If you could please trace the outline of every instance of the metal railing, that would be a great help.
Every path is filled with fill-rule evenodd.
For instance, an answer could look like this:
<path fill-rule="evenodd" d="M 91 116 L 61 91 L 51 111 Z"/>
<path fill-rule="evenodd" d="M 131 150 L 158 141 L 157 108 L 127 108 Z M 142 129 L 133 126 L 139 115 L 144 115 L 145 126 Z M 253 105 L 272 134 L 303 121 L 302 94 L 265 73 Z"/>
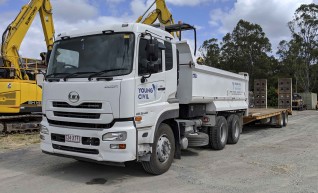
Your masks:
<path fill-rule="evenodd" d="M 27 58 L 21 58 L 20 60 L 19 58 L 20 64 L 20 68 L 19 69 L 13 66 L 13 65 L 10 67 L 6 67 L 2 64 L 1 66 L 0 64 L 0 79 L 16 79 L 19 71 L 23 74 L 26 74 L 29 78 L 29 80 L 35 80 L 36 78 L 36 74 L 40 74 L 39 73 L 43 74 L 47 71 L 46 70 L 47 67 L 43 61 L 37 59 Z M 2 59 L 0 55 L 1 64 L 2 63 Z M 12 59 L 12 57 L 8 57 L 11 59 Z"/>

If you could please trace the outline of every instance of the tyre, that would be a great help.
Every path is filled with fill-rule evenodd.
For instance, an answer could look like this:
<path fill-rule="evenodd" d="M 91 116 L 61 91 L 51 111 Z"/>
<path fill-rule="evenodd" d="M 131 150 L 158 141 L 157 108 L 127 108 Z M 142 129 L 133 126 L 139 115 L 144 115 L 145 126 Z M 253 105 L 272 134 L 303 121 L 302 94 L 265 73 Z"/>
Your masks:
<path fill-rule="evenodd" d="M 175 141 L 173 132 L 170 126 L 166 124 L 162 123 L 159 127 L 158 130 L 155 135 L 155 139 L 152 148 L 152 153 L 150 159 L 150 161 L 145 162 L 141 162 L 143 167 L 146 172 L 155 175 L 159 175 L 165 173 L 170 167 L 173 161 L 174 156 L 175 152 Z"/>
<path fill-rule="evenodd" d="M 279 122 L 276 120 L 276 125 L 278 128 L 282 128 L 284 124 L 284 113 L 281 113 L 280 117 L 276 116 L 276 119 L 281 119 L 280 120 Z"/>
<path fill-rule="evenodd" d="M 241 129 L 239 117 L 236 115 L 230 115 L 227 120 L 228 126 L 228 136 L 227 143 L 230 144 L 235 144 L 239 141 L 240 133 L 240 127 Z"/>
<path fill-rule="evenodd" d="M 191 147 L 200 147 L 205 146 L 209 144 L 209 135 L 205 133 L 201 132 L 197 132 L 197 133 L 187 135 L 188 142 L 188 146 Z"/>
<path fill-rule="evenodd" d="M 222 116 L 218 116 L 216 119 L 216 124 L 215 126 L 210 128 L 209 137 L 209 144 L 212 149 L 217 150 L 223 150 L 227 142 L 228 134 L 228 127 L 227 120 Z"/>
<path fill-rule="evenodd" d="M 283 114 L 283 126 L 287 126 L 288 122 L 288 113 L 286 112 L 284 113 Z"/>

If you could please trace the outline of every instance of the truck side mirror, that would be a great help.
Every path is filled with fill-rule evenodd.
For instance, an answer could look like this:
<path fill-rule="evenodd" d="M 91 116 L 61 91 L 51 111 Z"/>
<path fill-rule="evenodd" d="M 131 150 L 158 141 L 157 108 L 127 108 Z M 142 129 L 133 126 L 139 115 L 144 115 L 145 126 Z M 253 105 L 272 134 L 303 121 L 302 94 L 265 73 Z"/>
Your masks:
<path fill-rule="evenodd" d="M 147 60 L 151 62 L 159 60 L 158 59 L 158 54 L 159 50 L 158 41 L 155 39 L 150 38 L 152 39 L 148 40 L 146 47 L 147 56 Z"/>
<path fill-rule="evenodd" d="M 159 64 L 158 63 L 154 63 L 152 62 L 148 64 L 148 68 L 147 71 L 151 74 L 159 72 Z"/>
<path fill-rule="evenodd" d="M 155 39 L 151 40 L 153 41 L 151 44 L 151 42 L 147 45 L 151 45 L 149 47 L 152 53 L 147 53 L 148 58 L 149 56 L 151 57 L 146 60 L 151 61 L 148 63 L 147 70 L 150 74 L 159 72 L 161 63 L 157 63 L 160 58 L 158 53 L 161 51 L 166 49 L 163 43 L 159 42 Z M 146 48 L 148 52 L 148 48 L 146 46 Z M 152 54 L 152 56 L 148 55 L 151 54 Z"/>

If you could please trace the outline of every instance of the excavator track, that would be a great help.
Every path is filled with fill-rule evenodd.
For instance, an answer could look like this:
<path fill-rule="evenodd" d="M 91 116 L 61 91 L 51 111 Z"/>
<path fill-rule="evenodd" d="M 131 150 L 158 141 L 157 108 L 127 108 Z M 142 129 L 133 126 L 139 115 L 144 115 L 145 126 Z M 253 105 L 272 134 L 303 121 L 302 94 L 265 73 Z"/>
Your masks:
<path fill-rule="evenodd" d="M 37 114 L 26 114 L 28 115 L 24 115 L 4 116 L 0 116 L 0 136 L 5 136 L 10 134 L 21 133 L 32 133 L 39 132 L 40 128 L 40 124 L 42 117 L 41 115 Z"/>

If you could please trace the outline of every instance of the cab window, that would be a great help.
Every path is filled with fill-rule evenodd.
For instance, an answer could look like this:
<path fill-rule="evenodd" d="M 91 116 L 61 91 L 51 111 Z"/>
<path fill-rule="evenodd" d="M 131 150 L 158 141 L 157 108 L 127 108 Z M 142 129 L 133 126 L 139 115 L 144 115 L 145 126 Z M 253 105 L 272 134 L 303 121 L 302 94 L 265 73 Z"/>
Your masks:
<path fill-rule="evenodd" d="M 171 70 L 173 67 L 173 57 L 172 44 L 169 42 L 165 41 L 164 43 L 165 47 L 165 66 L 166 71 Z"/>

